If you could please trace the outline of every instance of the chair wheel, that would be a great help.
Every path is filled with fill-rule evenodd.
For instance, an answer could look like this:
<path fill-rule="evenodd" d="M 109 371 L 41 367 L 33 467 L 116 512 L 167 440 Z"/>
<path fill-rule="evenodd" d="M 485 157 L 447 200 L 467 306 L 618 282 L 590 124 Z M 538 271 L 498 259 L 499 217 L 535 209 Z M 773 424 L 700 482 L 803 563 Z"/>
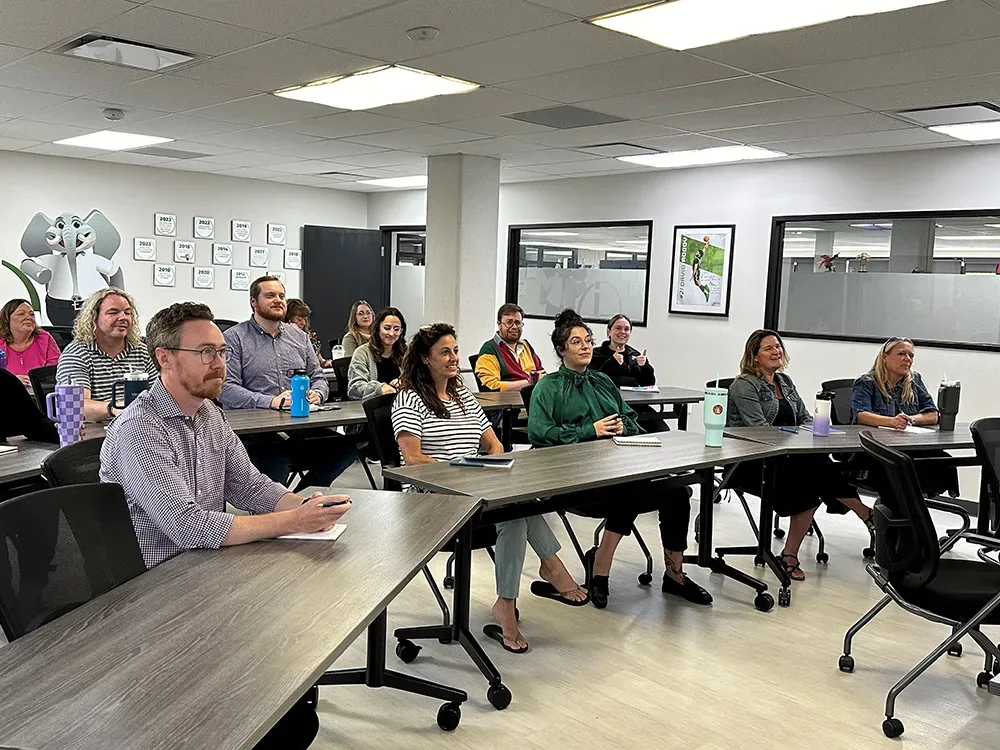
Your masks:
<path fill-rule="evenodd" d="M 774 538 L 778 539 L 782 539 L 785 535 L 785 531 L 780 528 L 776 528 L 778 529 L 774 529 L 773 534 Z"/>
<path fill-rule="evenodd" d="M 875 555 L 874 549 L 870 547 L 866 547 L 862 552 L 864 558 L 868 560 L 874 559 Z"/>
<path fill-rule="evenodd" d="M 847 673 L 853 673 L 855 666 L 854 658 L 850 655 L 845 654 L 840 657 L 838 664 L 840 671 Z"/>
<path fill-rule="evenodd" d="M 446 576 L 443 580 L 443 588 L 450 590 L 454 589 L 455 581 L 453 576 Z"/>
<path fill-rule="evenodd" d="M 640 585 L 647 586 L 651 584 L 652 580 L 652 576 L 647 573 L 643 573 L 638 576 L 638 581 Z"/>
<path fill-rule="evenodd" d="M 883 720 L 882 727 L 883 732 L 887 738 L 894 738 L 902 735 L 904 731 L 904 727 L 901 721 L 895 718 Z"/>
<path fill-rule="evenodd" d="M 779 590 L 778 602 L 779 606 L 786 607 L 790 606 L 791 600 L 791 588 L 783 588 Z"/>
<path fill-rule="evenodd" d="M 754 565 L 760 567 L 764 566 L 764 561 L 762 557 L 758 555 L 755 555 L 753 561 Z"/>
<path fill-rule="evenodd" d="M 457 703 L 444 703 L 439 709 L 437 716 L 437 722 L 439 727 L 443 730 L 448 731 L 452 731 L 458 727 L 461 719 L 461 706 Z"/>
<path fill-rule="evenodd" d="M 811 525 L 807 530 L 807 535 L 812 536 L 814 535 L 814 529 Z"/>
<path fill-rule="evenodd" d="M 993 679 L 994 675 L 992 673 L 984 671 L 978 674 L 976 679 L 977 687 L 982 688 L 988 687 L 989 683 Z"/>
<path fill-rule="evenodd" d="M 826 552 L 816 554 L 816 559 L 817 563 L 823 564 L 827 564 L 829 561 L 829 556 Z"/>
<path fill-rule="evenodd" d="M 409 640 L 402 640 L 397 643 L 395 651 L 397 657 L 403 662 L 408 664 L 413 662 L 417 657 L 422 648 Z"/>
<path fill-rule="evenodd" d="M 957 643 L 947 650 L 948 655 L 956 657 L 961 657 L 963 652 L 962 643 Z"/>
<path fill-rule="evenodd" d="M 489 687 L 487 693 L 487 698 L 491 705 L 497 710 L 505 710 L 510 704 L 512 699 L 512 695 L 508 688 L 501 683 Z"/>
<path fill-rule="evenodd" d="M 946 542 L 947 542 L 948 538 L 948 537 L 944 536 L 940 538 L 939 538 L 938 542 L 940 547 L 943 547 Z"/>
<path fill-rule="evenodd" d="M 774 607 L 774 599 L 769 593 L 761 592 L 754 598 L 754 605 L 756 609 L 762 612 L 768 612 Z"/>

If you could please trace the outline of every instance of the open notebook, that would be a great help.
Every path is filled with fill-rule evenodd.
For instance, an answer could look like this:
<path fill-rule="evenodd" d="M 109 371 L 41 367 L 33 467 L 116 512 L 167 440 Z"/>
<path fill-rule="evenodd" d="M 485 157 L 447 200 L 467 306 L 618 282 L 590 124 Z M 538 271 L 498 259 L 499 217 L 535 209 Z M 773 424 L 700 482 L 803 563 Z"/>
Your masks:
<path fill-rule="evenodd" d="M 301 533 L 291 534 L 278 537 L 278 539 L 311 540 L 324 541 L 334 541 L 340 537 L 347 528 L 345 524 L 336 524 L 331 530 L 323 532 Z"/>

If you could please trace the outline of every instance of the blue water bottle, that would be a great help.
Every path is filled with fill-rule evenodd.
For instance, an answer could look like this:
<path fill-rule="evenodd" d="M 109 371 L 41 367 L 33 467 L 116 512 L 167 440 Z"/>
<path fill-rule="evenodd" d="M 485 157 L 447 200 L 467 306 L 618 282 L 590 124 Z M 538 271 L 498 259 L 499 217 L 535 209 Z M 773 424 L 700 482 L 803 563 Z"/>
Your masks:
<path fill-rule="evenodd" d="M 0 370 L 4 370 L 7 369 L 7 355 L 4 349 L 0 348 Z"/>
<path fill-rule="evenodd" d="M 291 401 L 290 414 L 294 417 L 304 417 L 309 415 L 309 403 L 306 395 L 310 385 L 310 379 L 304 369 L 299 369 L 293 371 L 290 381 Z"/>

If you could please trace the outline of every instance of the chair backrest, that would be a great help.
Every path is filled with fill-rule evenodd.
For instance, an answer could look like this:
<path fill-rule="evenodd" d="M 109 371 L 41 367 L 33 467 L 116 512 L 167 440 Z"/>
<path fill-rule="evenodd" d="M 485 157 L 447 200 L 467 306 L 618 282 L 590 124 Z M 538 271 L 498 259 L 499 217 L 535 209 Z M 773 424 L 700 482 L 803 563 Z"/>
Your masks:
<path fill-rule="evenodd" d="M 849 425 L 852 421 L 852 394 L 854 379 L 837 379 L 823 382 L 821 386 L 823 391 L 828 391 L 834 394 L 831 413 L 831 422 L 836 425 Z"/>
<path fill-rule="evenodd" d="M 103 436 L 81 440 L 58 449 L 46 457 L 42 463 L 43 475 L 51 486 L 65 486 L 96 483 L 100 482 L 99 472 L 100 468 L 100 455 L 104 440 Z"/>
<path fill-rule="evenodd" d="M 230 328 L 238 324 L 238 321 L 223 319 L 216 318 L 214 322 L 220 330 L 224 332 Z"/>
<path fill-rule="evenodd" d="M 383 468 L 395 468 L 401 465 L 401 457 L 392 426 L 391 413 L 396 394 L 390 393 L 366 399 L 362 404 L 368 421 L 369 430 L 372 436 L 380 462 Z M 399 482 L 389 479 L 383 478 L 384 489 L 391 491 L 399 491 L 403 488 Z"/>
<path fill-rule="evenodd" d="M 48 394 L 54 392 L 56 384 L 56 376 L 57 366 L 54 365 L 36 368 L 27 371 L 36 403 L 43 414 L 47 413 L 47 409 L 45 399 Z"/>
<path fill-rule="evenodd" d="M 18 638 L 146 571 L 122 488 L 114 484 L 89 484 L 47 489 L 12 498 L 0 504 L 0 540 L 6 548 L 0 558 L 0 624 L 9 641 Z"/>
<path fill-rule="evenodd" d="M 924 586 L 936 576 L 940 557 L 939 541 L 930 513 L 922 494 L 914 463 L 910 457 L 879 442 L 870 429 L 860 433 L 861 444 L 867 454 L 883 468 L 886 485 L 874 509 L 875 541 L 875 560 L 890 581 L 914 588 Z"/>
<path fill-rule="evenodd" d="M 469 361 L 472 372 L 474 378 L 479 392 L 490 392 L 490 389 L 486 388 L 483 384 L 475 370 L 479 355 L 478 353 L 469 356 Z"/>
<path fill-rule="evenodd" d="M 42 326 L 41 328 L 49 333 L 54 339 L 60 350 L 64 350 L 73 340 L 73 328 L 61 326 Z"/>
<path fill-rule="evenodd" d="M 735 378 L 722 378 L 720 379 L 707 381 L 705 387 L 710 388 L 718 387 L 719 388 L 728 389 L 732 384 L 735 380 Z"/>
<path fill-rule="evenodd" d="M 348 400 L 348 369 L 353 357 L 342 357 L 332 361 L 332 366 L 336 379 L 336 396 L 338 400 L 343 401 Z"/>
<path fill-rule="evenodd" d="M 526 414 L 530 414 L 530 403 L 532 391 L 533 391 L 534 385 L 528 385 L 521 389 L 520 392 Z"/>
<path fill-rule="evenodd" d="M 973 422 L 970 427 L 978 458 L 981 465 L 986 486 L 994 505 L 1000 500 L 1000 418 L 983 418 Z M 980 498 L 981 508 L 987 507 L 988 498 Z"/>

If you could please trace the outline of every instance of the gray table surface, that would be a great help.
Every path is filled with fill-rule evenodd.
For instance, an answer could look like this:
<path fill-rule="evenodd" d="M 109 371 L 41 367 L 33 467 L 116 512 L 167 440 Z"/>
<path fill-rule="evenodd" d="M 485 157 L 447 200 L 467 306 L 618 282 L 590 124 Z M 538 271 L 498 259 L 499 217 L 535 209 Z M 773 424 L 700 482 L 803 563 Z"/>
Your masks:
<path fill-rule="evenodd" d="M 918 450 L 950 450 L 974 448 L 969 423 L 957 423 L 955 431 L 943 431 L 935 429 L 928 433 L 914 433 L 864 426 L 835 426 L 829 437 L 817 437 L 810 431 L 800 429 L 797 434 L 784 431 L 776 427 L 727 427 L 724 433 L 727 437 L 758 442 L 783 449 L 786 453 L 846 453 L 863 452 L 859 436 L 862 431 L 869 430 L 879 441 L 896 448 Z"/>
<path fill-rule="evenodd" d="M 689 404 L 703 402 L 704 396 L 702 391 L 671 386 L 660 385 L 659 392 L 647 392 L 621 391 L 623 400 L 630 405 L 649 405 Z M 523 402 L 519 391 L 503 391 L 501 392 L 483 392 L 475 394 L 478 401 L 485 410 L 505 409 L 523 409 Z"/>
<path fill-rule="evenodd" d="M 568 493 L 630 481 L 657 478 L 703 468 L 725 465 L 748 459 L 766 458 L 783 453 L 782 449 L 751 441 L 724 440 L 722 447 L 712 448 L 704 446 L 704 435 L 680 431 L 655 434 L 661 442 L 661 447 L 635 447 L 615 445 L 611 439 L 594 440 L 579 444 L 513 452 L 514 465 L 509 469 L 454 467 L 445 462 L 393 469 L 383 469 L 384 476 L 436 492 L 471 495 L 483 498 L 488 509 L 526 500 Z"/>
<path fill-rule="evenodd" d="M 416 573 L 477 512 L 479 501 L 469 497 L 427 496 L 415 503 L 411 494 L 340 489 L 354 498 L 354 508 L 343 518 L 348 530 L 335 542 L 275 540 L 222 549 L 188 551 L 0 649 L 0 744 L 39 750 L 166 750 L 176 748 L 251 748 L 393 599 Z"/>
<path fill-rule="evenodd" d="M 14 482 L 40 475 L 42 461 L 58 447 L 48 443 L 14 440 L 9 443 L 17 446 L 19 450 L 0 455 L 0 483 Z"/>

